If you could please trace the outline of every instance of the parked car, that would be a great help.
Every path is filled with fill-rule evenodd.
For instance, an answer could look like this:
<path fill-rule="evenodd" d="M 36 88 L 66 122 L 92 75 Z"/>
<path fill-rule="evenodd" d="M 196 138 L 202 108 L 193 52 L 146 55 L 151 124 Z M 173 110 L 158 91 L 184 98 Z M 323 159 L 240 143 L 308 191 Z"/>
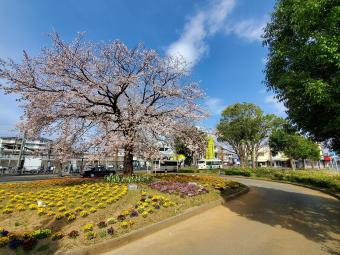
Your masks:
<path fill-rule="evenodd" d="M 87 167 L 86 167 L 82 174 L 82 177 L 100 177 L 112 174 L 116 174 L 116 171 L 112 169 L 107 169 L 103 166 L 89 166 Z"/>

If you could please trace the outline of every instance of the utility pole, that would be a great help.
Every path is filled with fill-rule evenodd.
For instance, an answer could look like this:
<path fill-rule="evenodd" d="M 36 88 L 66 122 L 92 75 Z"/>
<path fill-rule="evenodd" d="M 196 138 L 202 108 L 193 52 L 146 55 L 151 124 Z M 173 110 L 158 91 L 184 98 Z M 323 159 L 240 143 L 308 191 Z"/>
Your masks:
<path fill-rule="evenodd" d="M 52 148 L 51 150 L 51 145 L 52 144 L 48 143 L 48 156 L 47 154 L 48 159 L 47 168 L 49 172 L 51 169 L 51 152 Z"/>
<path fill-rule="evenodd" d="M 25 148 L 26 136 L 26 132 L 25 132 L 22 138 L 22 140 L 20 148 L 19 157 L 17 167 L 18 171 L 19 169 L 20 171 L 21 176 L 23 174 L 24 162 L 25 161 L 24 154 Z"/>

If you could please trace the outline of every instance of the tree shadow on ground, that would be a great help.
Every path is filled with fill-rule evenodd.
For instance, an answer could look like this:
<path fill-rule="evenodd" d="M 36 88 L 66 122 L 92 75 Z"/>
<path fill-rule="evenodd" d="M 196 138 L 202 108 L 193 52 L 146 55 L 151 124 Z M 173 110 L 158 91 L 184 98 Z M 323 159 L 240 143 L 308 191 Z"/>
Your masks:
<path fill-rule="evenodd" d="M 243 217 L 273 226 L 278 226 L 301 234 L 308 239 L 321 244 L 326 251 L 332 254 L 339 254 L 340 246 L 340 204 L 337 200 L 314 195 L 284 191 L 285 190 L 274 189 L 262 187 L 255 187 L 251 186 L 248 194 L 226 204 L 225 206 L 234 212 Z M 327 244 L 332 243 L 331 247 Z"/>

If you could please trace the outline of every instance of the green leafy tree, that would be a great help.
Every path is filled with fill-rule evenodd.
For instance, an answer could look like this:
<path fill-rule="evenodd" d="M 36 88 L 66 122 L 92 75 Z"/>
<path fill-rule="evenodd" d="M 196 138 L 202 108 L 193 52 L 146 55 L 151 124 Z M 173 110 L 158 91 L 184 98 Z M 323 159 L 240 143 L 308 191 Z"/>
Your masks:
<path fill-rule="evenodd" d="M 339 49 L 340 27 L 340 2 L 336 0 L 278 0 L 270 21 L 265 28 L 264 43 L 269 49 L 268 61 L 266 65 L 266 85 L 276 93 L 279 100 L 283 101 L 288 110 L 289 119 L 298 126 L 298 128 L 312 136 L 312 138 L 321 141 L 328 141 L 335 150 L 340 151 L 340 53 Z"/>
<path fill-rule="evenodd" d="M 281 129 L 277 129 L 273 131 L 270 137 L 269 142 L 270 147 L 273 155 L 277 155 L 279 152 L 283 152 L 286 156 L 290 158 L 292 168 L 295 169 L 295 160 L 301 159 L 304 163 L 307 158 L 313 161 L 319 160 L 320 156 L 320 150 L 319 145 L 307 138 L 295 132 L 283 128 Z"/>
<path fill-rule="evenodd" d="M 249 157 L 251 158 L 253 167 L 255 167 L 259 151 L 264 144 L 273 127 L 278 121 L 276 116 L 272 115 L 264 115 L 262 110 L 257 106 L 251 103 L 237 103 L 227 107 L 222 113 L 221 119 L 217 126 L 219 141 L 225 142 L 230 145 L 233 150 L 238 156 L 243 167 L 247 166 Z"/>
<path fill-rule="evenodd" d="M 174 140 L 174 150 L 178 156 L 179 155 L 181 154 L 185 156 L 185 164 L 190 165 L 192 162 L 193 155 L 193 151 L 190 150 L 186 144 L 181 138 L 177 137 Z"/>

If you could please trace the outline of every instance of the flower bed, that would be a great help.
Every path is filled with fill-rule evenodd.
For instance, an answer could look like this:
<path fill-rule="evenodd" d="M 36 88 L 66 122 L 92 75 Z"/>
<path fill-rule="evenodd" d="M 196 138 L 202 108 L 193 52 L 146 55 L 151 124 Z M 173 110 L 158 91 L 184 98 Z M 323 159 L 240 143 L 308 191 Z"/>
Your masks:
<path fill-rule="evenodd" d="M 208 188 L 212 188 L 217 190 L 232 189 L 236 189 L 240 187 L 239 183 L 227 180 L 224 179 L 219 177 L 213 176 L 188 175 L 160 175 L 157 177 L 164 181 L 175 182 L 181 182 L 185 183 L 194 182 L 204 185 L 204 187 Z"/>
<path fill-rule="evenodd" d="M 183 196 L 195 196 L 209 192 L 207 190 L 207 189 L 202 186 L 195 183 L 189 182 L 190 183 L 177 182 L 163 181 L 159 181 L 161 182 L 157 182 L 150 184 L 151 188 L 159 190 L 159 191 L 171 194 L 172 193 L 177 193 Z"/>
<path fill-rule="evenodd" d="M 155 175 L 151 177 L 136 178 L 138 190 L 129 190 L 125 184 L 101 180 L 73 179 L 62 179 L 11 184 L 0 184 L 0 254 L 15 254 L 23 250 L 35 254 L 42 250 L 47 254 L 52 254 L 57 250 L 63 251 L 117 237 L 132 230 L 140 228 L 151 223 L 160 221 L 176 214 L 188 208 L 218 199 L 220 195 L 220 186 L 231 188 L 231 183 L 214 178 L 191 176 Z M 150 180 L 154 181 L 151 185 Z M 144 179 L 145 183 L 140 181 Z"/>

